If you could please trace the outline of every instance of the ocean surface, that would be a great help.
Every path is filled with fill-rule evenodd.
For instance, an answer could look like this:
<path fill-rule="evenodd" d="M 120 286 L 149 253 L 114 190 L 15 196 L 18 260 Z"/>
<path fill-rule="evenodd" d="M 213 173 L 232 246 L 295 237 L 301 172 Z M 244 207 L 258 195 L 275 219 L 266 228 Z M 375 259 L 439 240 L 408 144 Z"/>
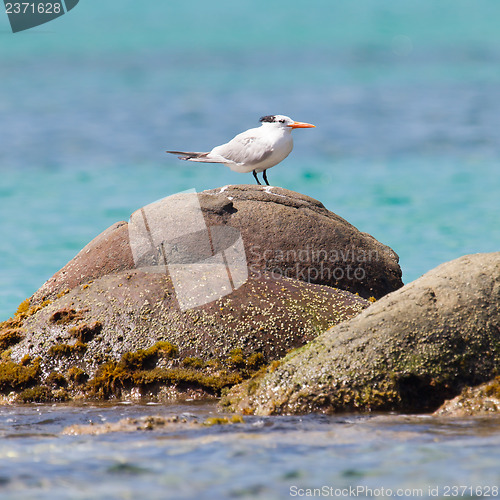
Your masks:
<path fill-rule="evenodd" d="M 48 406 L 0 408 L 0 497 L 8 500 L 127 499 L 183 499 L 190 500 L 259 499 L 268 500 L 311 497 L 314 489 L 320 489 L 322 498 L 497 498 L 500 494 L 500 446 L 499 419 L 440 419 L 435 417 L 390 415 L 364 416 L 246 417 L 243 424 L 203 426 L 193 429 L 164 429 L 96 435 L 68 435 L 62 432 L 67 426 L 92 424 L 96 427 L 107 422 L 150 415 L 168 417 L 175 415 L 190 422 L 195 419 L 201 422 L 218 415 L 213 404 L 192 404 L 169 406 L 92 406 Z"/>
<path fill-rule="evenodd" d="M 163 152 L 167 149 L 206 151 L 257 124 L 261 115 L 280 114 L 316 124 L 316 129 L 294 131 L 295 149 L 288 159 L 268 172 L 270 183 L 308 195 L 398 252 L 406 284 L 441 263 L 469 253 L 500 250 L 500 2 L 496 0 L 355 0 L 348 2 L 283 0 L 156 2 L 82 0 L 71 12 L 48 24 L 12 35 L 6 14 L 0 11 L 0 320 L 7 319 L 20 303 L 100 232 L 145 204 L 186 189 L 205 190 L 229 184 L 254 183 L 252 175 L 235 173 L 222 166 L 186 164 Z M 476 486 L 500 484 L 499 450 L 500 429 L 498 420 L 441 421 L 426 417 L 357 417 L 249 420 L 239 431 L 232 427 L 171 436 L 123 435 L 78 438 L 58 435 L 65 425 L 101 415 L 117 421 L 123 413 L 147 411 L 144 407 L 73 408 L 36 406 L 1 408 L 0 485 L 13 498 L 91 498 L 84 485 L 100 485 L 98 498 L 136 498 L 145 491 L 143 498 L 288 498 L 290 485 L 361 484 L 393 486 L 464 484 Z M 208 413 L 214 408 L 203 404 L 196 411 Z M 195 410 L 162 407 L 160 412 Z"/>

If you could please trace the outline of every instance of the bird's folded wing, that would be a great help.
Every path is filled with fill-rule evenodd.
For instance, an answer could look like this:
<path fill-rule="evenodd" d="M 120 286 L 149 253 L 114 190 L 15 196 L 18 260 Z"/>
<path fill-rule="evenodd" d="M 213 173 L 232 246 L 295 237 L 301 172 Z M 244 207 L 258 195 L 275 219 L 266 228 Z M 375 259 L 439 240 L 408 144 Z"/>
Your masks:
<path fill-rule="evenodd" d="M 250 136 L 242 137 L 237 136 L 229 142 L 215 148 L 211 151 L 210 155 L 219 155 L 234 163 L 248 165 L 257 164 L 263 161 L 271 155 L 273 150 L 268 142 L 259 137 Z"/>

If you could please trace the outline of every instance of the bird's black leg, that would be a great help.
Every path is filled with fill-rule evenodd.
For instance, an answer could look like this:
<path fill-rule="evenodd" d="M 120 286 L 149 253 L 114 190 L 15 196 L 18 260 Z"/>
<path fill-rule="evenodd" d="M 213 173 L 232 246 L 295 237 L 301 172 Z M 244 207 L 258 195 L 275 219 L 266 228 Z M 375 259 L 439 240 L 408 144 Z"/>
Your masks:
<path fill-rule="evenodd" d="M 263 173 L 263 178 L 267 186 L 269 186 L 270 185 L 268 181 L 266 173 L 268 171 L 264 170 Z"/>
<path fill-rule="evenodd" d="M 257 174 L 255 170 L 253 170 L 253 175 L 255 179 L 256 180 L 258 185 L 262 185 L 261 184 L 257 176 Z"/>

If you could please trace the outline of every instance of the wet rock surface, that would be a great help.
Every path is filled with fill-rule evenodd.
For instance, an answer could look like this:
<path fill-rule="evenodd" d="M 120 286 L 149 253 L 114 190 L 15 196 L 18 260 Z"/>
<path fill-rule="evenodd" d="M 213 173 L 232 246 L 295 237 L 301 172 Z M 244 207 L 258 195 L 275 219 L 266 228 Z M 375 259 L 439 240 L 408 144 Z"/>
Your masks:
<path fill-rule="evenodd" d="M 222 403 L 236 411 L 259 414 L 295 414 L 313 412 L 331 413 L 340 411 L 395 410 L 409 412 L 432 411 L 466 387 L 481 384 L 497 376 L 500 359 L 500 252 L 465 256 L 439 266 L 403 288 L 386 296 L 356 317 L 327 331 L 304 347 L 294 351 L 259 375 L 234 388 Z"/>

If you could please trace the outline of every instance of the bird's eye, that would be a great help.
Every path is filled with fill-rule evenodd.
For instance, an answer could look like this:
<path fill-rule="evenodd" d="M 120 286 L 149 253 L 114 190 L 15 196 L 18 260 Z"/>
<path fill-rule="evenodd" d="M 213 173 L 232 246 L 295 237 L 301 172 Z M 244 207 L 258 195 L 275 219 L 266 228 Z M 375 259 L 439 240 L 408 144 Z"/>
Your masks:
<path fill-rule="evenodd" d="M 285 121 L 286 120 L 282 119 L 278 121 L 281 123 L 285 123 Z"/>

